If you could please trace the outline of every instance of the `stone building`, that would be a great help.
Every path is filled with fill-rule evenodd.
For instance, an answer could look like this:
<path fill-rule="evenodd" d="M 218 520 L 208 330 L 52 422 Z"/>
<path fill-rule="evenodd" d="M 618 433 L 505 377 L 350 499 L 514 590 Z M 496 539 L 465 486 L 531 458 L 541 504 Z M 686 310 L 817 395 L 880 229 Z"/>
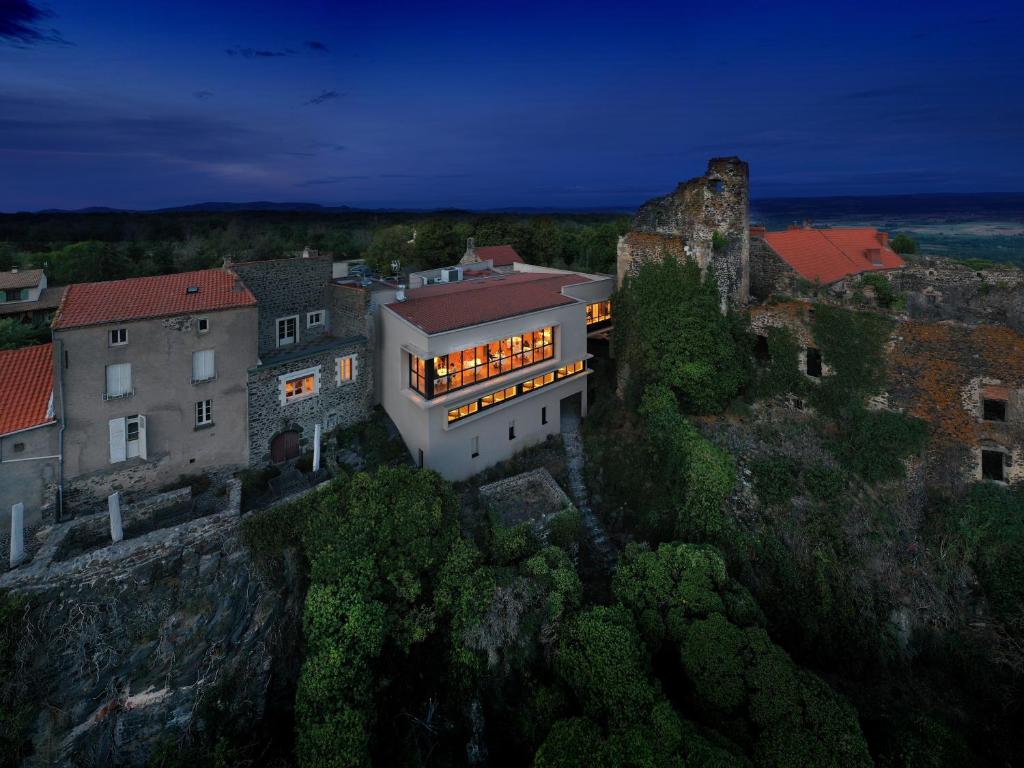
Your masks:
<path fill-rule="evenodd" d="M 332 284 L 332 260 L 307 252 L 298 257 L 226 264 L 256 297 L 259 317 L 258 361 L 248 374 L 248 448 L 250 465 L 276 463 L 297 457 L 303 450 L 310 450 L 317 423 L 325 430 L 366 419 L 373 402 L 373 368 L 368 349 L 367 318 L 360 320 L 361 304 L 340 294 Z"/>
<path fill-rule="evenodd" d="M 836 296 L 845 296 L 849 291 L 852 278 L 867 273 L 891 275 L 905 266 L 905 262 L 889 247 L 888 234 L 869 227 L 813 228 L 808 220 L 801 226 L 794 225 L 783 231 L 769 232 L 764 227 L 751 227 L 750 232 L 750 292 L 753 297 L 764 300 L 773 294 L 792 294 L 798 292 L 801 282 L 826 287 Z"/>
<path fill-rule="evenodd" d="M 893 288 L 905 295 L 908 314 L 913 318 L 936 321 L 951 320 L 1005 325 L 1020 333 L 1024 333 L 1024 270 L 1007 265 L 990 265 L 980 268 L 943 258 L 927 257 L 913 257 L 909 264 L 893 277 Z"/>
<path fill-rule="evenodd" d="M 214 269 L 168 275 L 69 285 L 53 323 L 53 363 L 55 411 L 63 421 L 63 476 L 66 499 L 103 497 L 113 491 L 149 490 L 189 474 L 233 471 L 248 464 L 246 372 L 257 363 L 257 313 L 254 296 L 230 271 Z"/>
<path fill-rule="evenodd" d="M 692 258 L 704 270 L 710 269 L 716 278 L 723 306 L 744 306 L 747 302 L 750 285 L 748 206 L 748 165 L 736 157 L 712 158 L 704 175 L 679 184 L 674 192 L 645 202 L 634 217 L 633 230 L 619 239 L 617 255 L 617 276 L 619 286 L 627 273 L 634 272 L 642 262 L 662 258 L 667 252 L 679 258 Z"/>

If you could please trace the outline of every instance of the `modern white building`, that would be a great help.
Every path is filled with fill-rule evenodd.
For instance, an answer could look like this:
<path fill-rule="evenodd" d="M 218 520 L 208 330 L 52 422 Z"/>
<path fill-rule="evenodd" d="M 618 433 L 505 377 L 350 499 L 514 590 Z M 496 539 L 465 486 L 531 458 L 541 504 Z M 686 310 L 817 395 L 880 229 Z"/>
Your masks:
<path fill-rule="evenodd" d="M 561 414 L 567 409 L 583 417 L 587 412 L 588 329 L 610 321 L 609 298 L 614 286 L 613 277 L 545 268 L 515 262 L 511 272 L 498 273 L 487 261 L 410 275 L 410 289 L 396 291 L 394 300 L 380 306 L 378 359 L 381 402 L 418 463 L 452 480 L 462 480 L 560 431 Z"/>

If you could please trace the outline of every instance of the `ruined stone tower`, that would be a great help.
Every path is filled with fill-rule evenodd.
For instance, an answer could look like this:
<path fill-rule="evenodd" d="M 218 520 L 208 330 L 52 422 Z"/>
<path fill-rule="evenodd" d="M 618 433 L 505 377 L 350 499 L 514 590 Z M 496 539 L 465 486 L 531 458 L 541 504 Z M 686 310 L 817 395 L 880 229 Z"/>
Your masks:
<path fill-rule="evenodd" d="M 736 157 L 711 158 L 704 175 L 679 184 L 673 193 L 646 201 L 635 215 L 632 231 L 619 239 L 617 255 L 617 277 L 620 285 L 626 274 L 635 271 L 640 263 L 672 253 L 679 259 L 692 258 L 704 270 L 710 269 L 716 278 L 724 306 L 740 306 L 746 303 L 749 292 L 748 164 Z"/>

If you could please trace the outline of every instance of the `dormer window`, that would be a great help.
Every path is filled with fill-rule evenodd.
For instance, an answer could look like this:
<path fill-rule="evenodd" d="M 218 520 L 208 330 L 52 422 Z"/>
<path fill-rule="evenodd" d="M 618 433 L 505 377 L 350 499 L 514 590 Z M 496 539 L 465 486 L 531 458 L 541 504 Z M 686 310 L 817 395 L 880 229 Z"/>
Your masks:
<path fill-rule="evenodd" d="M 324 311 L 322 310 L 312 311 L 307 313 L 307 327 L 316 327 L 324 325 Z"/>
<path fill-rule="evenodd" d="M 108 338 L 108 342 L 110 347 L 121 346 L 127 344 L 127 328 L 117 328 L 109 331 Z"/>
<path fill-rule="evenodd" d="M 298 316 L 290 316 L 292 317 L 281 318 L 277 320 L 277 346 L 284 346 L 293 344 L 298 341 Z"/>

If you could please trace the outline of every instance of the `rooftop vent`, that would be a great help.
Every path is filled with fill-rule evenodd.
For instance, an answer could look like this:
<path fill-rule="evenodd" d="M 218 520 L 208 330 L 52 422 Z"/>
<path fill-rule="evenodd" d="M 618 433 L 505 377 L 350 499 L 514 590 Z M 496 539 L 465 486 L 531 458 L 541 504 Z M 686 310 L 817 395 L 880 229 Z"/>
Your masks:
<path fill-rule="evenodd" d="M 441 275 L 441 281 L 447 283 L 460 281 L 462 278 L 462 270 L 460 267 L 442 268 Z"/>
<path fill-rule="evenodd" d="M 397 287 L 395 296 L 397 301 L 402 302 L 406 301 L 406 295 L 405 290 L 406 286 L 403 284 L 399 284 Z"/>
<path fill-rule="evenodd" d="M 198 286 L 188 286 L 186 289 L 186 293 L 189 294 L 196 294 L 200 291 Z"/>

